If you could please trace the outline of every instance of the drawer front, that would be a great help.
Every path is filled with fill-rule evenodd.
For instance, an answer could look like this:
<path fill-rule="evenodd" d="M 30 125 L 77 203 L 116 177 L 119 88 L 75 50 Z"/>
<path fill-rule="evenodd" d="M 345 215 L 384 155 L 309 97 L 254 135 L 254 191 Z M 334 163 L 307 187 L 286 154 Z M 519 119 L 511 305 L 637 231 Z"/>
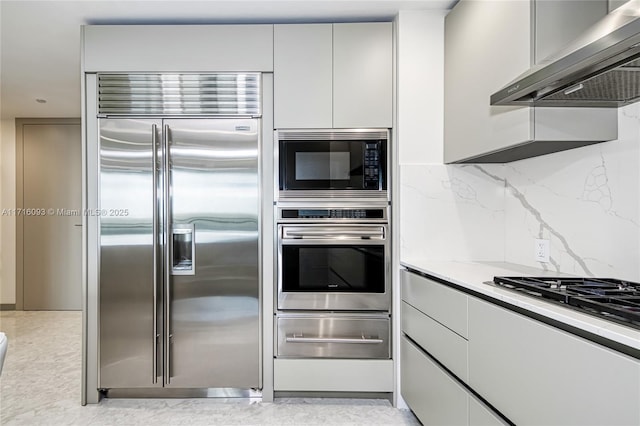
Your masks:
<path fill-rule="evenodd" d="M 469 400 L 467 391 L 403 335 L 401 342 L 401 394 L 404 399 L 423 425 L 468 425 L 468 406 Z"/>
<path fill-rule="evenodd" d="M 471 297 L 469 305 L 470 324 L 469 353 L 469 385 L 515 424 L 612 425 L 640 425 L 640 361 L 535 320 L 507 310 L 491 303 Z M 535 404 L 531 403 L 531 395 L 535 395 Z"/>
<path fill-rule="evenodd" d="M 467 353 L 468 345 L 467 341 L 459 335 L 419 311 L 405 302 L 401 303 L 401 323 L 402 331 L 410 337 L 427 352 L 437 359 L 450 370 L 460 379 L 467 383 L 468 380 L 468 361 Z"/>
<path fill-rule="evenodd" d="M 467 338 L 468 331 L 467 316 L 467 304 L 468 298 L 465 294 L 429 279 L 404 270 L 402 273 L 402 300 L 403 300 L 414 307 L 463 337 Z"/>
<path fill-rule="evenodd" d="M 392 360 L 365 360 L 343 359 L 274 359 L 274 391 L 337 392 L 394 392 L 394 364 Z"/>
<path fill-rule="evenodd" d="M 277 316 L 277 349 L 276 356 L 280 358 L 335 358 L 358 359 L 390 359 L 390 321 L 387 315 L 340 315 L 286 314 Z"/>
<path fill-rule="evenodd" d="M 509 424 L 501 418 L 488 407 L 474 396 L 470 395 L 469 398 L 469 424 L 476 426 L 505 426 Z"/>

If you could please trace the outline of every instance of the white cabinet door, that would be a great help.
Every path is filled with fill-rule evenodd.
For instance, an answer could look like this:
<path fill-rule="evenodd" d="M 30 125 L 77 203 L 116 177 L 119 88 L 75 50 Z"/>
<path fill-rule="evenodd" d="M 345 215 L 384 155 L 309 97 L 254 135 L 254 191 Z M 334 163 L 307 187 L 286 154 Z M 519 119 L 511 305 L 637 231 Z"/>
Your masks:
<path fill-rule="evenodd" d="M 332 54 L 332 24 L 294 24 L 292 25 L 274 25 L 274 128 L 332 128 Z"/>
<path fill-rule="evenodd" d="M 447 15 L 445 23 L 445 104 L 444 151 L 445 163 L 453 162 L 498 150 L 515 143 L 533 139 L 529 108 L 519 107 L 490 106 L 489 101 L 491 94 L 528 69 L 531 64 L 531 4 L 527 1 L 469 1 L 463 0 Z"/>
<path fill-rule="evenodd" d="M 406 302 L 459 335 L 465 339 L 467 336 L 467 301 L 468 297 L 463 293 L 425 277 L 424 277 L 405 270 L 401 272 L 402 284 L 402 299 Z"/>
<path fill-rule="evenodd" d="M 403 301 L 401 304 L 401 327 L 403 332 L 439 361 L 462 381 L 468 381 L 467 341 L 463 338 L 444 326 L 407 303 Z"/>
<path fill-rule="evenodd" d="M 516 424 L 607 425 L 640 425 L 640 361 L 539 322 L 477 299 L 469 298 L 469 385 L 497 409 Z"/>
<path fill-rule="evenodd" d="M 404 399 L 423 425 L 454 425 L 459 426 L 468 424 L 468 392 L 452 378 L 440 367 L 404 336 L 401 340 L 401 394 Z"/>
<path fill-rule="evenodd" d="M 84 68 L 85 72 L 232 72 L 238 71 L 273 72 L 273 25 L 262 24 L 260 25 L 90 25 L 82 27 Z"/>
<path fill-rule="evenodd" d="M 617 135 L 617 118 L 614 110 L 604 108 L 535 108 L 516 106 L 490 106 L 490 96 L 546 57 L 555 53 L 606 14 L 606 2 L 601 0 L 571 0 L 483 1 L 461 0 L 445 18 L 444 111 L 444 163 L 467 161 L 512 148 L 511 155 L 525 157 L 580 146 L 579 141 L 585 144 L 615 139 Z M 507 155 L 501 159 L 515 158 Z M 523 146 L 533 141 L 533 145 Z"/>
<path fill-rule="evenodd" d="M 392 71 L 393 67 L 392 56 L 392 24 L 387 21 L 377 23 L 342 23 L 333 25 L 333 68 L 334 72 L 333 91 L 333 127 L 338 128 L 371 127 L 392 128 Z"/>

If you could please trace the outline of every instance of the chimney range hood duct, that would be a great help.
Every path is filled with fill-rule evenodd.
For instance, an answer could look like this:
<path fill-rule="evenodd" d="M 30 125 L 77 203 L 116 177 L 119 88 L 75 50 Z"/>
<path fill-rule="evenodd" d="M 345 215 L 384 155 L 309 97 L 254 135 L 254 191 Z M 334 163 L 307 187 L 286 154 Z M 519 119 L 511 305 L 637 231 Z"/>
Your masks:
<path fill-rule="evenodd" d="M 640 0 L 630 0 L 595 24 L 580 37 L 560 52 L 537 65 L 491 96 L 491 105 L 517 105 L 553 107 L 618 107 L 640 100 Z"/>

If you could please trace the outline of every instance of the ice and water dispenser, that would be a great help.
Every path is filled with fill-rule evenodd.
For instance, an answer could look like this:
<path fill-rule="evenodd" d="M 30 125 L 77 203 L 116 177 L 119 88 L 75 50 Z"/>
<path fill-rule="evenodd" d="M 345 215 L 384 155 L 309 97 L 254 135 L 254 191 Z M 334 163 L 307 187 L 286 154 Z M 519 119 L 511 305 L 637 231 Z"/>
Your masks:
<path fill-rule="evenodd" d="M 174 225 L 172 231 L 172 275 L 195 275 L 195 242 L 194 225 Z"/>

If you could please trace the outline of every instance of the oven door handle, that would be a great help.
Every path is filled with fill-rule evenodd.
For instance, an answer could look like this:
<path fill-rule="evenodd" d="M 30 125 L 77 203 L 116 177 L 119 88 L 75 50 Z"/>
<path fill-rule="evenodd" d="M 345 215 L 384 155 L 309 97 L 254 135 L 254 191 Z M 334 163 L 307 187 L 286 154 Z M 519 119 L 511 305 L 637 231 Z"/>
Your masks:
<path fill-rule="evenodd" d="M 379 232 L 363 231 L 354 230 L 350 231 L 338 231 L 334 232 L 325 230 L 315 230 L 294 231 L 286 230 L 283 238 L 292 237 L 302 238 L 309 237 L 315 238 L 322 237 L 329 238 L 352 237 L 357 237 L 361 239 L 384 239 L 385 235 L 384 231 L 382 228 Z"/>
<path fill-rule="evenodd" d="M 294 334 L 293 336 L 286 336 L 286 342 L 293 343 L 330 343 L 353 344 L 380 344 L 384 342 L 384 339 L 372 338 L 365 338 L 364 336 L 359 338 L 333 338 L 311 337 L 306 337 L 299 335 Z"/>

